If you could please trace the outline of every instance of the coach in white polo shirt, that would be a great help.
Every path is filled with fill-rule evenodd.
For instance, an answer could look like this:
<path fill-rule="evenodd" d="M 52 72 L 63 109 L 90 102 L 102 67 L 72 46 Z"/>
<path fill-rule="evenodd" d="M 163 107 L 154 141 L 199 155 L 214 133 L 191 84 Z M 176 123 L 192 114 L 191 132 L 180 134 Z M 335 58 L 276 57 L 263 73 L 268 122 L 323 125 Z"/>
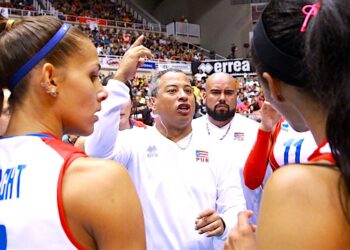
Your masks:
<path fill-rule="evenodd" d="M 257 221 L 259 206 L 262 192 L 261 187 L 255 190 L 251 190 L 245 186 L 243 178 L 243 169 L 247 158 L 256 140 L 259 123 L 236 113 L 237 92 L 236 85 L 236 80 L 229 74 L 220 72 L 212 74 L 207 78 L 205 98 L 204 102 L 207 110 L 207 115 L 201 117 L 193 120 L 192 124 L 193 130 L 198 131 L 204 136 L 210 137 L 216 145 L 220 144 L 224 145 L 227 153 L 224 157 L 228 160 L 232 162 L 232 166 L 239 169 L 241 178 L 241 184 L 243 188 L 245 198 L 248 209 L 253 210 L 254 214 L 251 220 L 255 224 Z"/>
<path fill-rule="evenodd" d="M 153 79 L 150 87 L 152 107 L 155 116 L 155 126 L 142 130 L 134 130 L 118 131 L 119 110 L 115 106 L 115 99 L 120 91 L 127 91 L 121 82 L 127 80 L 122 72 L 117 72 L 115 77 L 121 81 L 110 81 L 107 86 L 109 97 L 103 104 L 100 119 L 95 125 L 95 130 L 92 136 L 87 138 L 85 146 L 86 152 L 90 155 L 116 160 L 126 166 L 133 181 L 141 201 L 145 220 L 147 249 L 221 249 L 229 231 L 237 221 L 237 214 L 246 208 L 238 170 L 231 166 L 232 162 L 227 157 L 223 157 L 224 151 L 220 146 L 211 144 L 208 137 L 203 137 L 199 131 L 192 130 L 191 124 L 195 108 L 195 102 L 192 88 L 187 76 L 179 70 L 170 69 L 160 73 Z"/>

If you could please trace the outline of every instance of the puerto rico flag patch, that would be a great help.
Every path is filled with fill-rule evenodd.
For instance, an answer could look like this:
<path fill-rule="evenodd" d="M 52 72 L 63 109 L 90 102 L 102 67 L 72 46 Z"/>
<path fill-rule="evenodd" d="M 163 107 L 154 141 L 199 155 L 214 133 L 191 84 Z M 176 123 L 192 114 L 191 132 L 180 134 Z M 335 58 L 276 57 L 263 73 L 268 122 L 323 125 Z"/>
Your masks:
<path fill-rule="evenodd" d="M 200 150 L 196 150 L 196 161 L 205 162 L 209 162 L 209 153 L 206 151 Z"/>
<path fill-rule="evenodd" d="M 237 141 L 244 141 L 244 136 L 245 136 L 244 132 L 235 132 L 234 135 L 234 140 Z"/>

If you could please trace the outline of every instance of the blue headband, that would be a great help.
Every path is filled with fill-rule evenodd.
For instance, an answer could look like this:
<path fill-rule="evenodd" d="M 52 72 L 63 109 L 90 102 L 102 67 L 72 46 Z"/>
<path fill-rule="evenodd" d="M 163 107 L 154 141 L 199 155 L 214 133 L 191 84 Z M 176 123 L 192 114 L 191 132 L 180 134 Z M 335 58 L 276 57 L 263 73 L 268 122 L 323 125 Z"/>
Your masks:
<path fill-rule="evenodd" d="M 43 48 L 42 47 L 38 53 L 37 53 L 26 63 L 14 74 L 10 81 L 9 86 L 8 86 L 10 91 L 12 91 L 18 82 L 36 65 L 46 56 L 47 56 L 58 43 L 65 35 L 71 26 L 72 25 L 64 23 L 60 28 L 50 40 L 45 44 Z"/>

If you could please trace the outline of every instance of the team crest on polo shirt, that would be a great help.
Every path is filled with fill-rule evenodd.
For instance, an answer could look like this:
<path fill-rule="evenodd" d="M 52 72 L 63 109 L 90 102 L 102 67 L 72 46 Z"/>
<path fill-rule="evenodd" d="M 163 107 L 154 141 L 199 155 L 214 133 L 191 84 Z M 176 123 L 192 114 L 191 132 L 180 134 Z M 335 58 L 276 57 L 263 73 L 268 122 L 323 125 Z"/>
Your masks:
<path fill-rule="evenodd" d="M 196 163 L 197 161 L 202 162 L 209 162 L 209 155 L 208 151 L 198 150 L 195 151 L 196 157 Z"/>
<path fill-rule="evenodd" d="M 244 141 L 245 133 L 243 132 L 235 132 L 234 135 L 234 140 L 237 141 Z"/>
<path fill-rule="evenodd" d="M 150 158 L 158 157 L 157 149 L 155 145 L 151 145 L 153 146 L 149 146 L 147 149 L 147 157 Z"/>

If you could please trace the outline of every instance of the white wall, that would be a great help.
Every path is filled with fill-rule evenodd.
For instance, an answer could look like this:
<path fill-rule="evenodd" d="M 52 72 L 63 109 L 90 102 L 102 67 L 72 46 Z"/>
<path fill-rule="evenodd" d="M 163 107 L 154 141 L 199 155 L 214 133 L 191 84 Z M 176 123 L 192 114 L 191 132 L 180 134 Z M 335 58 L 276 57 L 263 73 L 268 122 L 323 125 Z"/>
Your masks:
<path fill-rule="evenodd" d="M 238 50 L 236 54 L 237 57 L 246 57 L 246 51 L 242 45 L 249 42 L 249 32 L 252 28 L 251 17 L 251 9 L 250 4 L 236 5 L 231 5 L 231 0 L 164 0 L 157 5 L 154 0 L 133 0 L 148 11 L 165 25 L 173 21 L 174 17 L 177 21 L 183 15 L 187 17 L 190 23 L 195 23 L 201 25 L 201 46 L 209 50 L 215 50 L 219 55 L 226 56 L 230 54 L 231 44 L 236 43 Z"/>
<path fill-rule="evenodd" d="M 201 46 L 210 49 L 214 49 L 219 54 L 225 56 L 229 55 L 231 51 L 231 44 L 234 43 L 237 45 L 238 51 L 236 51 L 236 57 L 246 57 L 246 52 L 242 45 L 249 42 L 249 32 L 252 26 L 250 15 L 250 5 L 230 5 L 230 1 L 226 0 L 222 0 L 220 1 L 216 1 L 216 5 L 212 6 L 208 11 L 202 12 L 198 19 L 193 20 L 201 26 Z"/>

